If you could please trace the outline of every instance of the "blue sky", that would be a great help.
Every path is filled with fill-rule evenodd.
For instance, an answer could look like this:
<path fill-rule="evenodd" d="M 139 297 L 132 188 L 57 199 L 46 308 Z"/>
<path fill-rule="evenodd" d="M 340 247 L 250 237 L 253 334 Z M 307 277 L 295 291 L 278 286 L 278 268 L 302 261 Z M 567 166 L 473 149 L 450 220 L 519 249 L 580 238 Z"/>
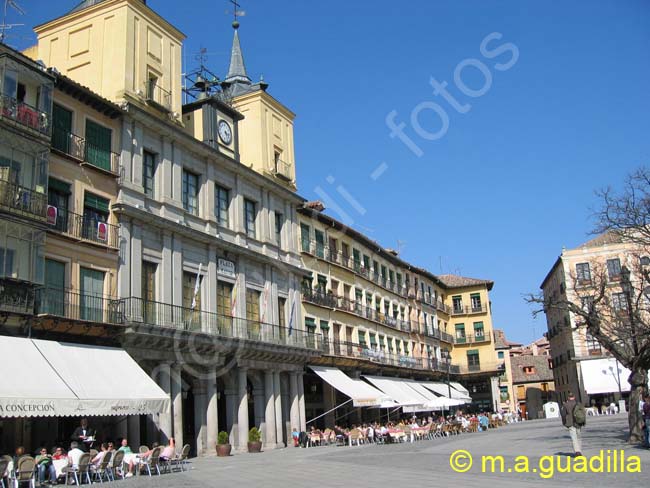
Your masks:
<path fill-rule="evenodd" d="M 252 79 L 262 75 L 270 85 L 269 92 L 297 113 L 295 129 L 299 190 L 306 198 L 315 199 L 324 191 L 343 209 L 355 227 L 386 246 L 396 248 L 401 240 L 402 258 L 438 273 L 454 272 L 495 281 L 492 297 L 495 327 L 505 329 L 509 339 L 528 343 L 546 330 L 544 317 L 534 320 L 522 296 L 536 290 L 563 247 L 574 247 L 587 239 L 592 225 L 589 208 L 597 204 L 593 190 L 606 185 L 619 185 L 626 173 L 649 161 L 650 5 L 646 0 L 552 1 L 540 2 L 465 0 L 395 2 L 384 0 L 275 1 L 241 0 L 245 12 L 240 33 L 246 64 Z M 149 0 L 148 4 L 187 35 L 185 58 L 191 67 L 198 48 L 207 47 L 210 67 L 223 77 L 227 69 L 232 33 L 226 0 Z M 28 14 L 8 16 L 9 23 L 25 22 L 26 27 L 12 29 L 8 42 L 21 48 L 30 44 L 31 27 L 59 15 L 78 3 L 73 0 L 16 0 Z M 511 61 L 513 48 L 491 59 L 481 53 L 481 43 L 491 32 L 503 35 L 487 44 L 489 52 L 509 42 L 519 51 L 516 63 L 503 72 L 495 66 Z M 389 132 L 385 117 L 396 110 L 396 123 L 406 123 L 404 131 L 424 153 L 418 157 Z M 433 141 L 417 135 L 411 119 L 414 108 L 422 131 L 434 134 L 443 126 L 434 104 L 448 117 L 448 129 Z M 458 113 L 430 84 L 431 78 L 448 83 L 447 90 L 459 105 L 472 105 L 466 113 Z M 453 73 L 460 67 L 465 93 L 485 92 L 473 99 L 458 88 Z M 385 170 L 377 180 L 370 176 L 385 161 Z"/>

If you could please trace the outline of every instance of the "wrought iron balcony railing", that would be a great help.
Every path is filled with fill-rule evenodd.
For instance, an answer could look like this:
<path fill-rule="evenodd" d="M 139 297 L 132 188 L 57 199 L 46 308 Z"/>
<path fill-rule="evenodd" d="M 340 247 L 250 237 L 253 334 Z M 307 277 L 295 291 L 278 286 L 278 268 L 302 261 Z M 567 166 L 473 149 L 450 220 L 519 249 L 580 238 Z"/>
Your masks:
<path fill-rule="evenodd" d="M 272 164 L 273 164 L 273 169 L 272 171 L 274 175 L 283 179 L 287 181 L 293 181 L 292 165 L 280 159 L 275 159 Z"/>
<path fill-rule="evenodd" d="M 0 309 L 4 312 L 27 314 L 32 314 L 34 307 L 34 301 L 35 293 L 33 284 L 8 279 L 0 278 Z"/>
<path fill-rule="evenodd" d="M 490 338 L 489 334 L 466 334 L 468 335 L 459 336 L 457 335 L 454 339 L 454 343 L 459 344 L 470 344 L 486 342 L 490 342 Z"/>
<path fill-rule="evenodd" d="M 62 211 L 58 209 L 55 223 L 51 225 L 50 230 L 62 233 L 75 239 L 90 241 L 96 244 L 102 245 L 117 249 L 119 246 L 119 226 L 99 221 L 93 218 L 68 211 Z"/>
<path fill-rule="evenodd" d="M 134 297 L 123 299 L 125 323 L 130 324 L 139 324 L 163 328 L 173 329 L 191 332 L 199 332 L 226 338 L 247 340 L 280 345 L 319 350 L 322 348 L 321 334 L 313 332 L 289 328 L 262 322 L 208 312 L 199 311 L 184 307 L 159 302 L 149 301 Z"/>
<path fill-rule="evenodd" d="M 114 297 L 78 292 L 67 289 L 45 287 L 36 290 L 35 311 L 36 315 L 51 316 L 89 322 L 115 324 L 124 324 L 124 305 L 123 301 Z"/>
<path fill-rule="evenodd" d="M 47 198 L 45 194 L 14 184 L 4 180 L 0 180 L 0 206 L 11 212 L 21 214 L 27 214 L 31 217 L 44 220 L 46 216 Z"/>
<path fill-rule="evenodd" d="M 146 101 L 154 104 L 170 112 L 172 108 L 172 93 L 164 89 L 159 85 L 157 83 L 150 80 L 144 82 L 144 97 Z"/>
<path fill-rule="evenodd" d="M 64 129 L 58 128 L 55 126 L 52 132 L 52 149 L 63 153 L 79 161 L 85 162 L 97 168 L 110 173 L 119 177 L 120 169 L 120 154 L 99 147 L 90 143 L 85 139 Z"/>
<path fill-rule="evenodd" d="M 50 114 L 22 102 L 18 102 L 15 98 L 1 93 L 0 98 L 0 116 L 14 120 L 24 126 L 46 135 L 50 135 Z"/>
<path fill-rule="evenodd" d="M 477 304 L 469 306 L 455 305 L 452 307 L 451 314 L 454 315 L 466 315 L 483 313 L 487 313 L 487 306 L 480 304 Z"/>

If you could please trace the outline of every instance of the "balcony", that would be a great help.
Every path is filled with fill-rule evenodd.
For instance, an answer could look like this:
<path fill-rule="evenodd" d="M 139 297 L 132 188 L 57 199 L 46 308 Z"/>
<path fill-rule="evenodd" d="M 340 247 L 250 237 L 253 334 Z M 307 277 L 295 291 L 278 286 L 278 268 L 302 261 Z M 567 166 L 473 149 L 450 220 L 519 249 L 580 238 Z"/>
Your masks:
<path fill-rule="evenodd" d="M 437 301 L 434 305 L 436 309 L 436 310 L 440 311 L 449 315 L 451 314 L 451 310 L 450 307 L 445 304 L 441 301 Z"/>
<path fill-rule="evenodd" d="M 192 309 L 159 302 L 148 301 L 134 297 L 123 299 L 124 324 L 146 325 L 159 328 L 202 333 L 229 339 L 239 339 L 307 349 L 318 350 L 322 349 L 322 338 L 321 334 L 300 330 L 286 328 L 281 326 L 208 312 L 198 311 Z"/>
<path fill-rule="evenodd" d="M 330 293 L 324 293 L 319 290 L 303 290 L 303 300 L 310 303 L 328 308 L 335 309 L 351 313 L 365 319 L 399 330 L 406 332 L 411 332 L 411 322 L 405 321 L 384 314 L 370 307 L 368 307 L 359 302 Z"/>
<path fill-rule="evenodd" d="M 4 180 L 0 180 L 0 206 L 13 213 L 24 215 L 44 221 L 46 216 L 47 200 L 47 196 L 43 193 L 38 192 Z"/>
<path fill-rule="evenodd" d="M 157 84 L 157 80 L 152 79 L 144 82 L 143 86 L 144 88 L 144 98 L 146 102 L 168 112 L 170 112 L 172 108 L 172 93 L 164 89 Z"/>
<path fill-rule="evenodd" d="M 272 172 L 275 176 L 285 180 L 289 182 L 293 181 L 292 165 L 281 160 L 276 158 L 273 162 L 272 166 L 273 166 Z"/>
<path fill-rule="evenodd" d="M 15 98 L 1 93 L 0 98 L 0 113 L 3 118 L 12 120 L 23 126 L 45 135 L 50 135 L 50 118 L 49 114 L 27 104 L 22 102 L 18 102 Z"/>
<path fill-rule="evenodd" d="M 301 240 L 301 248 L 303 253 L 306 253 L 331 263 L 336 264 L 351 271 L 375 284 L 406 298 L 407 296 L 407 290 L 405 285 L 390 281 L 387 277 L 383 277 L 378 273 L 372 271 L 371 268 L 364 266 L 360 260 L 355 260 L 353 256 L 347 255 L 320 242 L 313 240 Z"/>
<path fill-rule="evenodd" d="M 32 284 L 20 281 L 16 281 L 8 279 L 0 278 L 0 311 L 5 312 L 27 314 L 31 314 L 34 309 L 34 302 L 35 296 L 34 287 Z"/>
<path fill-rule="evenodd" d="M 115 324 L 124 324 L 124 305 L 123 301 L 114 297 L 80 293 L 67 289 L 41 288 L 36 291 L 35 311 L 36 315 L 64 318 L 76 321 Z"/>
<path fill-rule="evenodd" d="M 473 344 L 477 343 L 490 342 L 490 338 L 489 335 L 481 334 L 469 334 L 462 336 L 457 336 L 453 339 L 455 344 Z"/>
<path fill-rule="evenodd" d="M 462 304 L 454 304 L 451 311 L 451 315 L 467 315 L 485 313 L 487 312 L 487 306 L 480 304 L 475 304 L 471 306 L 462 306 Z"/>
<path fill-rule="evenodd" d="M 413 357 L 403 354 L 397 354 L 374 347 L 369 347 L 365 344 L 357 343 L 346 341 L 329 341 L 324 344 L 323 352 L 325 355 L 366 360 L 375 363 L 390 366 L 430 371 L 447 372 L 448 368 L 448 363 L 434 358 L 419 358 Z M 449 364 L 449 373 L 457 373 L 461 371 L 458 365 Z"/>
<path fill-rule="evenodd" d="M 100 148 L 90 143 L 85 139 L 77 135 L 60 128 L 55 127 L 52 132 L 52 149 L 68 156 L 83 163 L 86 163 L 96 168 L 109 173 L 115 176 L 119 176 L 120 172 L 120 154 Z"/>
<path fill-rule="evenodd" d="M 50 231 L 61 233 L 67 236 L 80 241 L 88 241 L 92 243 L 117 249 L 119 246 L 119 226 L 88 218 L 83 215 L 78 214 L 68 211 L 62 211 L 57 209 L 56 221 L 50 226 Z"/>

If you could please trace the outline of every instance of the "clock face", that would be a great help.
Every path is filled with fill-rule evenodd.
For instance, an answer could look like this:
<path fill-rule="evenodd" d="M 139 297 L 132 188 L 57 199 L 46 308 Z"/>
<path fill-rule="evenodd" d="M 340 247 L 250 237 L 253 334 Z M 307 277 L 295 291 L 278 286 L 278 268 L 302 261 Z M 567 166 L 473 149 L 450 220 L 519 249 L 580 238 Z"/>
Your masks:
<path fill-rule="evenodd" d="M 224 144 L 230 145 L 232 138 L 232 131 L 230 126 L 225 120 L 221 120 L 218 125 L 218 131 L 219 137 Z"/>

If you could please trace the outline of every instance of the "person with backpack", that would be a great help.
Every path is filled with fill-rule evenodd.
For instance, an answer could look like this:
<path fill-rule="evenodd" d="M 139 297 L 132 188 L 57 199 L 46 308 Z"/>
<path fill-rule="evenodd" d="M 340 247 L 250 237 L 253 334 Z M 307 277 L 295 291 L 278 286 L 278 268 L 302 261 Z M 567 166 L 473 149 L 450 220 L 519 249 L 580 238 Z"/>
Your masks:
<path fill-rule="evenodd" d="M 575 456 L 582 456 L 581 435 L 581 429 L 586 423 L 586 410 L 582 403 L 577 402 L 573 393 L 569 392 L 567 401 L 562 406 L 561 413 L 563 425 L 568 428 L 575 454 Z"/>

